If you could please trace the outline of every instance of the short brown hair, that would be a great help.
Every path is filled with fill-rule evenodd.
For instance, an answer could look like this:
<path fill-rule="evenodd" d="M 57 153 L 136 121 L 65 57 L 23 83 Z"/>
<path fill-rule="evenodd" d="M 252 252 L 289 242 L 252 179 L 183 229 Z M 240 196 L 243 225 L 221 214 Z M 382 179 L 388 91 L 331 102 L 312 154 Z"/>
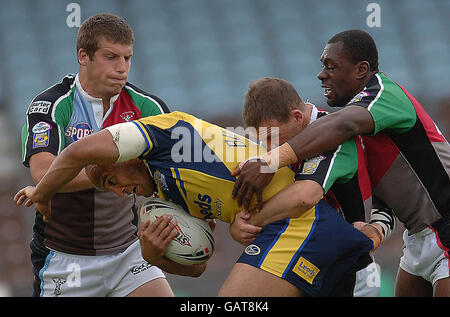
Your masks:
<path fill-rule="evenodd" d="M 99 39 L 103 38 L 114 43 L 128 44 L 132 44 L 134 40 L 134 36 L 131 27 L 121 18 L 113 14 L 107 13 L 103 13 L 92 16 L 83 22 L 78 32 L 77 39 L 77 52 L 82 48 L 84 49 L 91 60 L 98 48 Z"/>
<path fill-rule="evenodd" d="M 303 109 L 304 104 L 294 87 L 288 82 L 282 79 L 265 77 L 251 83 L 245 97 L 243 116 L 244 121 L 247 127 L 259 127 L 261 123 L 265 122 L 268 120 L 277 120 L 283 123 L 287 121 L 291 114 L 291 110 L 296 109 Z"/>

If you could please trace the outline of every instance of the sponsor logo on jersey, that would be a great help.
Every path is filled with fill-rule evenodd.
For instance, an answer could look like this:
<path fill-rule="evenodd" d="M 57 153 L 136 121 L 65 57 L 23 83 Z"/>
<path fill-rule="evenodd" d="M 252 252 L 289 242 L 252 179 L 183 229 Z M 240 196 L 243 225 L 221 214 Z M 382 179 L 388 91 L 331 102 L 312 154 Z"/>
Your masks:
<path fill-rule="evenodd" d="M 36 101 L 32 103 L 31 103 L 28 109 L 27 114 L 41 113 L 42 114 L 48 114 L 51 106 L 51 102 L 45 101 Z"/>
<path fill-rule="evenodd" d="M 32 131 L 32 132 L 36 134 L 37 133 L 42 133 L 51 130 L 51 125 L 46 122 L 42 122 L 44 121 L 40 122 L 39 122 L 33 126 Z"/>
<path fill-rule="evenodd" d="M 321 161 L 325 159 L 326 157 L 322 155 L 306 160 L 303 166 L 302 170 L 300 174 L 307 175 L 314 174 L 317 169 Z"/>
<path fill-rule="evenodd" d="M 212 198 L 208 195 L 203 195 L 199 193 L 197 197 L 198 199 L 199 200 L 195 200 L 194 203 L 197 204 L 200 209 L 200 213 L 205 216 L 205 218 L 209 219 L 213 217 L 213 213 L 211 212 L 212 208 L 211 204 L 212 200 Z"/>
<path fill-rule="evenodd" d="M 159 187 L 164 191 L 169 191 L 169 188 L 166 181 L 164 174 L 163 174 L 158 170 L 156 170 L 154 174 L 154 179 L 158 187 Z"/>
<path fill-rule="evenodd" d="M 33 149 L 43 147 L 47 147 L 49 144 L 49 131 L 44 131 L 46 132 L 34 133 L 33 140 Z"/>
<path fill-rule="evenodd" d="M 219 198 L 218 197 L 215 201 L 215 213 L 217 218 L 221 219 L 222 217 L 222 211 L 224 208 L 224 202 Z"/>
<path fill-rule="evenodd" d="M 33 135 L 33 143 L 32 147 L 33 149 L 43 147 L 47 147 L 49 144 L 49 139 L 51 127 L 51 125 L 45 122 L 38 122 L 38 123 L 34 125 L 32 129 Z"/>
<path fill-rule="evenodd" d="M 365 91 L 362 91 L 355 96 L 353 98 L 348 104 L 355 103 L 360 101 L 365 97 L 369 96 L 369 93 Z"/>
<path fill-rule="evenodd" d="M 74 142 L 80 139 L 93 133 L 93 129 L 86 123 L 79 123 L 76 125 L 68 128 L 66 131 L 65 136 L 73 138 Z"/>
<path fill-rule="evenodd" d="M 257 245 L 252 244 L 248 246 L 245 249 L 245 253 L 249 255 L 257 255 L 259 254 L 261 250 L 260 249 Z"/>
<path fill-rule="evenodd" d="M 120 117 L 124 120 L 128 122 L 129 121 L 134 117 L 135 113 L 132 111 L 128 111 L 126 112 L 125 112 L 121 114 L 120 113 Z"/>
<path fill-rule="evenodd" d="M 309 283 L 312 284 L 315 278 L 320 271 L 316 266 L 304 258 L 300 257 L 292 271 L 301 277 Z"/>

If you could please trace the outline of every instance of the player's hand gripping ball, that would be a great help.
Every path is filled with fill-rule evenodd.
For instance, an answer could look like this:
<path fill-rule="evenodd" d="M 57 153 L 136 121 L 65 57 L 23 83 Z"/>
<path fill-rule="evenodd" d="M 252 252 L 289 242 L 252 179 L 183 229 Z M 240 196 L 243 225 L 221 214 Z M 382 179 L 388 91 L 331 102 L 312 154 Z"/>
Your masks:
<path fill-rule="evenodd" d="M 215 242 L 213 237 L 211 228 L 206 221 L 189 215 L 183 208 L 179 206 L 159 198 L 151 198 L 144 203 L 140 209 L 140 218 L 142 223 L 148 220 L 152 223 L 159 217 L 163 215 L 171 215 L 177 222 L 175 229 L 177 233 L 175 237 L 169 244 L 165 253 L 165 257 L 175 262 L 186 265 L 199 264 L 208 260 L 213 254 Z"/>

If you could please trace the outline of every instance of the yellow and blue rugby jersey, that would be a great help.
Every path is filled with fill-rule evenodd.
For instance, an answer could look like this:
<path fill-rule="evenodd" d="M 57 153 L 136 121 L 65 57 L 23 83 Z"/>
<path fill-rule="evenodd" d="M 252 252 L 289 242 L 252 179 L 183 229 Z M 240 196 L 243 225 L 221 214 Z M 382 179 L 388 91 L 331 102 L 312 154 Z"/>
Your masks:
<path fill-rule="evenodd" d="M 159 196 L 181 206 L 193 216 L 200 218 L 217 218 L 228 223 L 233 222 L 236 211 L 240 209 L 237 204 L 237 200 L 232 198 L 232 192 L 236 178 L 231 176 L 231 172 L 237 167 L 239 163 L 247 158 L 265 153 L 265 149 L 254 142 L 233 132 L 207 122 L 185 113 L 179 112 L 170 113 L 143 118 L 134 122 L 144 137 L 147 143 L 147 148 L 139 158 L 144 161 L 157 185 Z M 294 181 L 294 174 L 288 167 L 278 170 L 263 194 L 264 201 L 268 199 Z"/>

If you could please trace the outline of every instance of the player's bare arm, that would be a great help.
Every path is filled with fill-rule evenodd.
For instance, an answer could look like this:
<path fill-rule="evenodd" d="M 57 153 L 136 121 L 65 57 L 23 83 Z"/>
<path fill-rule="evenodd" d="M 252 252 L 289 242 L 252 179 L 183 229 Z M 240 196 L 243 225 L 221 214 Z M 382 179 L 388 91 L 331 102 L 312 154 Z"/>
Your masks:
<path fill-rule="evenodd" d="M 359 106 L 349 106 L 330 114 L 312 123 L 296 136 L 287 142 L 296 154 L 298 161 L 319 155 L 339 146 L 347 140 L 361 134 L 368 134 L 374 132 L 374 122 L 372 117 L 368 110 Z M 281 155 L 279 162 L 280 168 L 296 162 L 290 162 L 288 157 Z"/>
<path fill-rule="evenodd" d="M 266 202 L 261 210 L 254 212 L 250 212 L 242 211 L 236 214 L 234 222 L 229 226 L 229 231 L 234 240 L 244 245 L 248 245 L 255 239 L 257 234 L 261 231 L 263 227 L 270 223 L 287 218 L 295 218 L 299 217 L 305 212 L 309 210 L 317 204 L 323 195 L 323 188 L 317 182 L 309 180 L 300 180 L 290 185 L 278 193 Z"/>
<path fill-rule="evenodd" d="M 45 174 L 49 168 L 56 156 L 49 152 L 40 152 L 35 154 L 31 157 L 29 162 L 30 166 L 30 172 L 32 177 L 35 184 L 38 184 Z M 65 193 L 79 191 L 95 187 L 90 181 L 83 169 L 74 179 L 62 187 L 60 189 L 58 192 Z"/>
<path fill-rule="evenodd" d="M 250 223 L 254 225 L 263 227 L 272 222 L 288 218 L 296 218 L 301 216 L 305 212 L 311 209 L 319 202 L 323 195 L 323 189 L 321 185 L 314 181 L 310 180 L 299 180 L 288 186 L 266 202 L 260 211 L 251 213 Z"/>
<path fill-rule="evenodd" d="M 229 232 L 232 238 L 239 243 L 245 246 L 249 245 L 251 243 L 255 240 L 257 235 L 262 229 L 261 227 L 253 225 L 248 222 L 251 216 L 251 214 L 243 210 L 236 213 L 235 218 L 233 222 L 229 227 Z"/>
<path fill-rule="evenodd" d="M 253 196 L 261 197 L 263 190 L 270 182 L 274 174 L 268 173 L 266 168 L 264 173 L 261 172 L 263 167 L 270 166 L 272 170 L 286 166 L 308 158 L 313 157 L 337 147 L 350 138 L 360 134 L 367 134 L 374 131 L 374 122 L 372 117 L 367 109 L 357 106 L 349 106 L 319 119 L 309 125 L 300 133 L 278 148 L 271 151 L 265 156 L 267 160 L 249 161 L 239 168 L 238 166 L 232 175 L 239 177 L 235 184 L 233 195 L 244 208 L 247 209 Z M 261 207 L 262 201 L 258 198 L 258 207 Z M 295 153 L 294 157 L 291 153 Z"/>
<path fill-rule="evenodd" d="M 86 137 L 78 141 L 73 143 L 61 152 L 52 163 L 48 171 L 33 190 L 29 186 L 21 190 L 15 195 L 14 200 L 18 205 L 22 204 L 27 197 L 30 201 L 27 201 L 26 206 L 31 206 L 33 202 L 48 206 L 51 199 L 58 190 L 77 176 L 84 167 L 90 164 L 103 164 L 114 163 L 119 156 L 119 152 L 111 134 L 108 130 L 104 130 Z M 39 210 L 48 220 L 50 216 L 49 207 L 44 210 Z"/>

